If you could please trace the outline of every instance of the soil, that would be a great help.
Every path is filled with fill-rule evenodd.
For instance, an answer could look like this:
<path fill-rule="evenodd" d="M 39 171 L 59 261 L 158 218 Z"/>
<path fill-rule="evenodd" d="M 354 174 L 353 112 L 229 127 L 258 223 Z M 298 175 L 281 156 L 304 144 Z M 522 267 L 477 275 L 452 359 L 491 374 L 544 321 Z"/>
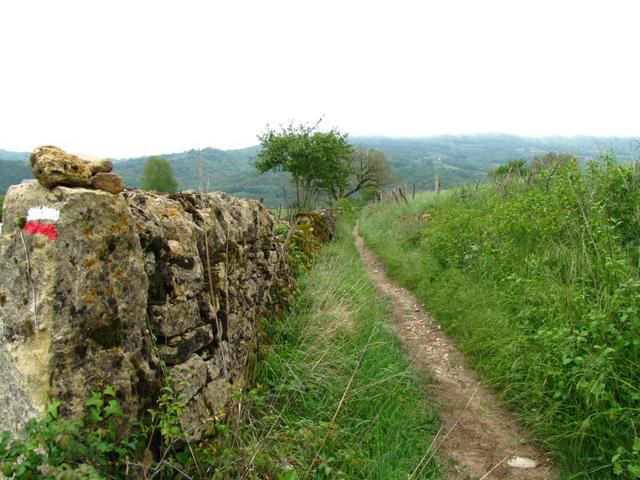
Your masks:
<path fill-rule="evenodd" d="M 356 244 L 364 264 L 379 294 L 387 296 L 393 308 L 393 316 L 390 325 L 403 343 L 408 357 L 414 366 L 425 370 L 436 382 L 429 387 L 429 394 L 434 396 L 440 407 L 442 426 L 435 440 L 421 446 L 425 451 L 425 462 L 436 449 L 438 458 L 448 469 L 448 478 L 461 480 L 474 479 L 506 479 L 511 480 L 552 479 L 558 477 L 548 458 L 537 448 L 526 440 L 527 434 L 508 410 L 502 406 L 498 397 L 484 386 L 475 371 L 465 366 L 463 358 L 452 341 L 442 332 L 440 327 L 411 292 L 392 281 L 386 275 L 382 265 L 375 256 L 364 244 L 356 226 L 353 231 Z M 507 462 L 514 457 L 524 457 L 538 462 L 537 468 L 525 469 L 510 467 Z"/>

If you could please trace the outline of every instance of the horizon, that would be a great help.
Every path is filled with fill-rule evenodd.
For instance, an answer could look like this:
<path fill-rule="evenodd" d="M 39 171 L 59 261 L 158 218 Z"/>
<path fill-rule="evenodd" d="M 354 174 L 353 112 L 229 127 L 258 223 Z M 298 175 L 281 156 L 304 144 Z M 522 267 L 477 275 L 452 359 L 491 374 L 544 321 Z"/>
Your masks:
<path fill-rule="evenodd" d="M 592 140 L 597 143 L 600 140 L 620 140 L 640 143 L 640 135 L 634 136 L 600 135 L 602 136 L 580 134 L 572 135 L 521 135 L 502 132 L 483 132 L 479 133 L 440 134 L 415 136 L 389 135 L 380 134 L 378 135 L 353 135 L 349 134 L 349 140 L 354 139 L 381 139 L 395 141 L 430 140 L 440 138 L 488 137 L 509 137 L 527 140 L 537 140 L 541 141 L 557 139 L 562 140 Z M 232 148 L 222 148 L 213 145 L 209 145 L 197 148 L 195 147 L 178 150 L 118 156 L 104 156 L 104 158 L 110 158 L 116 160 L 126 160 L 135 158 L 178 154 L 193 151 L 204 150 L 209 149 L 223 151 L 239 151 L 261 146 L 259 142 L 253 144 Z M 16 154 L 29 154 L 33 149 L 45 144 L 38 144 L 29 149 L 17 150 L 7 148 L 3 145 L 0 145 L 0 151 L 3 151 Z M 72 154 L 96 155 L 96 152 L 82 151 L 74 151 L 65 147 L 60 145 L 55 145 Z"/>

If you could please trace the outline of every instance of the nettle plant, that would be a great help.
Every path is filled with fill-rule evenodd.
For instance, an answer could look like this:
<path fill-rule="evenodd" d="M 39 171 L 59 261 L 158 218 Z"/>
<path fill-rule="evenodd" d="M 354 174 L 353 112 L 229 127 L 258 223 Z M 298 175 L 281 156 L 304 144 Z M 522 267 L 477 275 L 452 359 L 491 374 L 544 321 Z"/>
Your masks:
<path fill-rule="evenodd" d="M 84 479 L 165 477 L 161 471 L 188 468 L 192 459 L 184 447 L 186 437 L 179 418 L 185 408 L 186 400 L 184 395 L 175 393 L 172 379 L 168 376 L 162 389 L 157 408 L 149 410 L 150 422 L 137 424 L 131 433 L 125 436 L 119 431 L 123 412 L 113 387 L 108 386 L 101 392 L 93 392 L 91 397 L 85 402 L 85 416 L 81 419 L 67 419 L 60 416 L 60 401 L 56 400 L 49 404 L 43 419 L 29 421 L 20 439 L 13 439 L 7 431 L 0 434 L 0 472 L 6 477 L 16 479 Z M 153 453 L 154 448 L 160 452 L 159 461 L 155 461 Z M 176 386 L 179 391 L 186 390 L 183 382 Z M 153 446 L 160 443 L 160 448 Z"/>
<path fill-rule="evenodd" d="M 126 475 L 129 462 L 144 445 L 142 433 L 133 434 L 126 438 L 118 438 L 118 421 L 123 415 L 122 409 L 115 397 L 115 390 L 109 386 L 101 392 L 94 392 L 89 400 L 85 401 L 86 417 L 82 419 L 71 420 L 61 418 L 59 414 L 60 401 L 56 400 L 47 406 L 45 417 L 41 420 L 30 420 L 25 428 L 23 438 L 15 441 L 6 431 L 0 435 L 0 457 L 2 474 L 8 478 L 23 479 L 42 478 L 47 479 L 104 478 L 105 475 L 118 477 Z"/>

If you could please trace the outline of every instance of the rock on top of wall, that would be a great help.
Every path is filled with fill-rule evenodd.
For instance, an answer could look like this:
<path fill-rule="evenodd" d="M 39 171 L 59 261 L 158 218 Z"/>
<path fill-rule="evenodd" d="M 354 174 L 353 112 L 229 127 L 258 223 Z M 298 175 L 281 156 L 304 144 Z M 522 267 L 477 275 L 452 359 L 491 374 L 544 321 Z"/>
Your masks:
<path fill-rule="evenodd" d="M 30 156 L 30 164 L 35 177 L 41 185 L 49 189 L 59 186 L 92 188 L 106 191 L 115 194 L 122 192 L 124 188 L 122 178 L 118 175 L 112 172 L 113 164 L 110 159 L 94 157 L 87 155 L 68 153 L 56 146 L 41 146 L 34 149 Z"/>

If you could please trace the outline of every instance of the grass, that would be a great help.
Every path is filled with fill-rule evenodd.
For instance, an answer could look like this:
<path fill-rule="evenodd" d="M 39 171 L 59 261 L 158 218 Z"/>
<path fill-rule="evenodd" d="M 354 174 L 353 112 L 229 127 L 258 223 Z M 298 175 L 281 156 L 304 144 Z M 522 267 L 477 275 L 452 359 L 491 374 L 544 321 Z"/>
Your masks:
<path fill-rule="evenodd" d="M 425 398 L 425 380 L 412 369 L 403 355 L 401 345 L 385 324 L 390 305 L 377 297 L 355 250 L 348 220 L 339 221 L 337 239 L 324 247 L 312 269 L 300 279 L 301 290 L 291 316 L 266 324 L 266 335 L 272 340 L 257 376 L 258 386 L 248 398 L 254 420 L 251 428 L 242 431 L 246 455 L 242 475 L 277 478 L 346 478 L 405 479 L 413 472 L 430 443 L 438 424 L 435 408 Z M 412 478 L 442 478 L 437 465 L 431 462 Z"/>
<path fill-rule="evenodd" d="M 562 479 L 640 478 L 640 441 L 637 424 L 640 407 L 640 274 L 638 269 L 640 254 L 640 179 L 637 169 L 606 158 L 581 170 L 574 162 L 518 179 L 497 179 L 496 184 L 446 192 L 440 195 L 422 194 L 408 205 L 376 205 L 366 208 L 361 217 L 361 230 L 365 240 L 381 258 L 391 276 L 414 291 L 453 338 L 475 368 L 527 424 L 534 438 L 550 451 L 562 469 Z"/>

